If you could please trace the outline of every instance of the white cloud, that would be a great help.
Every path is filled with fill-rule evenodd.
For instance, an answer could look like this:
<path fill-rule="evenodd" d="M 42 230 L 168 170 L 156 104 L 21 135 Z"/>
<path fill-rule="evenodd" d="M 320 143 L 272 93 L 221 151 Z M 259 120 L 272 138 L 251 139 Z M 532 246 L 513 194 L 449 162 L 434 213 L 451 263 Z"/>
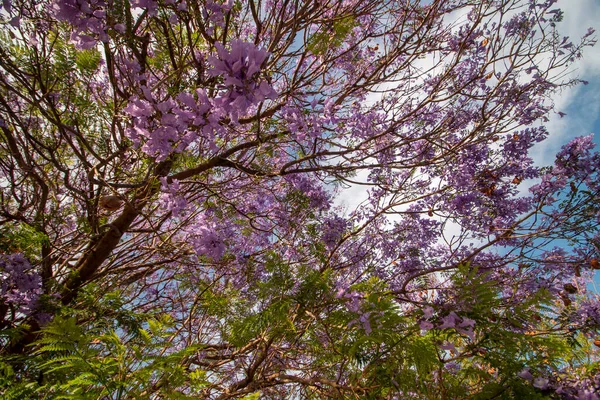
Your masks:
<path fill-rule="evenodd" d="M 335 199 L 335 205 L 340 206 L 348 213 L 349 213 L 357 209 L 359 205 L 368 199 L 368 186 L 355 184 L 345 189 L 341 190 Z M 353 181 L 366 182 L 369 172 L 366 170 L 359 171 Z"/>
<path fill-rule="evenodd" d="M 550 133 L 549 139 L 535 147 L 532 154 L 538 165 L 547 165 L 552 163 L 555 155 L 564 144 L 574 137 L 585 135 L 593 132 L 593 127 L 600 113 L 600 43 L 593 47 L 588 47 L 584 50 L 583 58 L 577 61 L 570 69 L 572 76 L 589 81 L 589 85 L 580 85 L 565 90 L 555 95 L 553 99 L 557 110 L 568 113 L 565 117 L 561 118 L 557 115 L 552 115 L 549 122 L 545 124 Z M 575 42 L 585 34 L 590 26 L 597 29 L 596 37 L 600 38 L 600 0 L 570 0 L 559 3 L 564 12 L 564 20 L 557 26 L 562 36 L 567 36 Z M 596 141 L 600 141 L 600 137 L 596 137 Z"/>
<path fill-rule="evenodd" d="M 550 134 L 549 138 L 535 147 L 532 152 L 532 156 L 538 165 L 548 165 L 552 163 L 555 155 L 563 145 L 573 138 L 591 133 L 600 113 L 600 42 L 597 46 L 585 48 L 584 57 L 573 64 L 570 69 L 570 77 L 575 77 L 589 81 L 589 85 L 578 85 L 574 87 L 565 89 L 555 94 L 552 99 L 557 110 L 568 114 L 562 118 L 554 112 L 550 117 L 550 121 L 545 124 Z M 600 0 L 563 0 L 556 5 L 564 10 L 564 19 L 558 26 L 559 33 L 563 36 L 568 36 L 576 44 L 591 26 L 597 29 L 596 37 L 600 38 Z M 351 212 L 359 204 L 368 198 L 366 186 L 355 185 L 342 191 L 336 200 L 336 204 L 344 207 Z M 424 71 L 435 67 L 433 55 L 419 61 L 419 65 Z M 455 13 L 448 18 L 448 23 L 459 23 L 465 19 L 465 10 L 461 13 Z M 381 93 L 373 93 L 367 98 L 366 105 L 371 105 L 377 102 L 381 97 Z M 360 181 L 367 177 L 367 172 L 362 172 L 356 178 Z M 394 88 L 393 84 L 383 84 L 379 89 L 387 89 Z M 447 237 L 449 238 L 456 229 L 450 228 Z M 600 143 L 600 131 L 595 140 Z"/>

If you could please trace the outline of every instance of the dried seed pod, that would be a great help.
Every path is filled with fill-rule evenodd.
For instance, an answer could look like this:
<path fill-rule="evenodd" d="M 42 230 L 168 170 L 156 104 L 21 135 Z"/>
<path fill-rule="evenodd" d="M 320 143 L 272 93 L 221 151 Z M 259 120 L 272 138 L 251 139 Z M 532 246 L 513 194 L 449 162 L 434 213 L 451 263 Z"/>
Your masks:
<path fill-rule="evenodd" d="M 109 211 L 114 211 L 120 208 L 123 203 L 123 199 L 122 201 L 118 196 L 114 195 L 109 195 L 107 196 L 102 196 L 99 200 L 99 205 L 100 207 Z"/>
<path fill-rule="evenodd" d="M 570 299 L 568 294 L 563 291 L 562 290 L 559 294 L 559 296 L 563 302 L 566 307 L 570 306 L 572 304 L 572 300 Z"/>
<path fill-rule="evenodd" d="M 492 197 L 496 188 L 496 186 L 495 184 L 491 184 L 493 185 L 486 187 L 484 187 L 479 191 L 483 194 L 489 197 Z"/>
<path fill-rule="evenodd" d="M 577 186 L 572 182 L 570 182 L 570 188 L 572 192 L 576 193 L 578 190 Z"/>
<path fill-rule="evenodd" d="M 572 294 L 574 294 L 578 292 L 578 290 L 576 286 L 570 283 L 568 283 L 564 285 L 564 290 L 569 293 Z"/>

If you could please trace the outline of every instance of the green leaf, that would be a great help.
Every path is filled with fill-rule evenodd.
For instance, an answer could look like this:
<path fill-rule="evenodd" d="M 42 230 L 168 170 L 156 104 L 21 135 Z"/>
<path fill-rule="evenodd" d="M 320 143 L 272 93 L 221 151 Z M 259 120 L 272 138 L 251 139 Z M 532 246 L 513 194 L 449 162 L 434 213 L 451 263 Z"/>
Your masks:
<path fill-rule="evenodd" d="M 81 72 L 88 75 L 92 74 L 97 71 L 100 65 L 101 60 L 101 56 L 99 51 L 95 49 L 90 49 L 77 52 L 75 59 L 75 63 L 80 71 Z"/>

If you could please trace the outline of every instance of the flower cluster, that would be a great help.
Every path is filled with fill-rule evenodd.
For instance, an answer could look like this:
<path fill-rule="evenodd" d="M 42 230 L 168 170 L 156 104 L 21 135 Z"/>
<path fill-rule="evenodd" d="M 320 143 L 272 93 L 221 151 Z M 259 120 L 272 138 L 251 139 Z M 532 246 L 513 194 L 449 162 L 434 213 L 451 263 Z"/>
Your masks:
<path fill-rule="evenodd" d="M 330 249 L 335 247 L 335 246 L 342 237 L 346 230 L 348 225 L 348 221 L 340 216 L 335 216 L 324 221 L 323 226 L 323 232 L 321 238 L 324 244 Z"/>
<path fill-rule="evenodd" d="M 214 148 L 214 131 L 221 129 L 218 123 L 218 115 L 209 113 L 213 109 L 211 101 L 203 90 L 199 89 L 194 94 L 186 93 L 180 93 L 176 99 L 167 99 L 163 101 L 158 101 L 149 90 L 143 87 L 145 94 L 144 98 L 132 97 L 124 110 L 133 120 L 133 126 L 127 130 L 128 137 L 137 145 L 142 145 L 142 150 L 149 155 L 156 157 L 160 161 L 165 159 L 173 152 L 180 153 L 196 140 L 200 138 L 207 140 L 210 148 Z"/>
<path fill-rule="evenodd" d="M 20 253 L 9 255 L 0 254 L 0 299 L 17 313 L 22 314 L 26 316 L 31 314 L 37 308 L 39 298 L 42 293 L 42 281 L 40 276 L 35 270 L 28 260 L 21 254 Z"/>
<path fill-rule="evenodd" d="M 178 181 L 174 181 L 170 184 L 168 183 L 166 177 L 161 178 L 162 189 L 161 198 L 160 198 L 162 207 L 167 210 L 171 211 L 174 217 L 178 217 L 184 213 L 188 205 L 186 198 L 179 193 L 181 186 Z"/>
<path fill-rule="evenodd" d="M 459 333 L 469 337 L 471 340 L 475 340 L 474 328 L 475 324 L 474 320 L 466 317 L 462 317 L 458 315 L 453 311 L 436 321 L 434 318 L 434 309 L 428 306 L 423 309 L 423 319 L 421 319 L 419 325 L 422 330 L 427 331 L 433 329 L 454 329 Z"/>
<path fill-rule="evenodd" d="M 229 0 L 40 0 L 33 3 L 5 0 L 2 12 L 23 22 L 1 17 L 5 37 L 0 60 L 0 136 L 0 226 L 38 225 L 45 238 L 43 279 L 21 254 L 0 255 L 0 328 L 7 328 L 6 318 L 38 320 L 50 295 L 60 296 L 62 305 L 82 315 L 82 329 L 112 326 L 115 313 L 100 313 L 83 300 L 108 288 L 123 297 L 121 311 L 167 315 L 174 323 L 170 342 L 178 349 L 201 349 L 189 372 L 199 367 L 211 382 L 195 394 L 186 376 L 181 391 L 197 397 L 242 396 L 254 385 L 270 398 L 291 398 L 311 381 L 323 392 L 358 393 L 390 398 L 420 397 L 412 381 L 444 386 L 450 397 L 469 397 L 488 392 L 479 369 L 495 384 L 521 383 L 533 392 L 551 390 L 585 398 L 593 385 L 558 387 L 551 377 L 558 368 L 535 363 L 547 350 L 531 346 L 531 358 L 514 368 L 497 367 L 522 362 L 509 347 L 510 342 L 552 339 L 558 353 L 565 338 L 592 337 L 600 324 L 600 305 L 585 292 L 600 258 L 599 156 L 592 153 L 592 137 L 577 138 L 562 149 L 553 167 L 537 168 L 530 150 L 549 135 L 543 124 L 552 112 L 551 93 L 578 82 L 562 73 L 580 49 L 594 41 L 591 29 L 577 46 L 554 32 L 563 12 L 550 9 L 554 0 L 483 1 L 479 8 L 469 0 L 412 3 L 353 0 L 305 2 L 306 7 L 284 1 L 244 2 Z M 95 194 L 113 188 L 129 201 L 112 214 L 95 213 Z M 340 200 L 360 203 L 344 214 L 332 203 L 341 191 Z M 14 253 L 19 248 L 0 236 L 0 252 Z M 26 330 L 21 347 L 30 353 L 31 347 Z M 33 50 L 26 48 L 28 36 L 39 39 Z M 569 356 L 549 354 L 548 359 L 570 361 Z M 159 397 L 167 387 L 150 382 Z M 127 335 L 129 327 L 118 327 L 116 336 Z M 170 360 L 172 347 L 158 349 Z M 363 187 L 367 199 L 352 198 Z M 466 10 L 466 17 L 454 18 L 456 10 Z M 248 367 L 264 360 L 253 375 Z M 553 326 L 551 335 L 537 328 Z M 80 52 L 62 42 L 70 39 Z"/>
<path fill-rule="evenodd" d="M 228 112 L 235 121 L 239 115 L 245 115 L 250 107 L 266 99 L 275 99 L 277 94 L 267 81 L 258 78 L 270 54 L 266 50 L 258 48 L 253 44 L 237 40 L 231 40 L 231 50 L 227 50 L 222 44 L 216 42 L 217 56 L 208 57 L 208 61 L 213 67 L 209 72 L 210 76 L 223 76 L 223 84 L 226 90 L 225 94 L 217 100 L 218 104 Z"/>
<path fill-rule="evenodd" d="M 325 190 L 318 180 L 311 179 L 311 177 L 304 174 L 294 174 L 285 177 L 288 183 L 289 183 L 292 189 L 292 193 L 300 194 L 308 199 L 311 208 L 322 210 L 329 208 L 331 201 L 331 196 Z"/>
<path fill-rule="evenodd" d="M 223 239 L 223 233 L 218 230 L 215 223 L 206 216 L 202 215 L 198 219 L 195 225 L 189 228 L 189 235 L 188 240 L 194 250 L 198 256 L 205 256 L 214 261 L 218 261 L 222 258 L 226 251 L 226 245 Z"/>
<path fill-rule="evenodd" d="M 106 10 L 105 12 L 106 3 L 102 0 L 55 0 L 51 6 L 51 11 L 58 20 L 70 23 L 74 28 L 70 38 L 76 46 L 81 49 L 89 49 L 95 46 L 98 39 L 105 42 L 109 39 L 106 30 Z"/>
<path fill-rule="evenodd" d="M 202 11 L 204 11 L 204 18 L 210 21 L 216 26 L 223 27 L 225 24 L 225 14 L 230 11 L 233 5 L 233 0 L 227 0 L 224 4 L 220 4 L 212 0 L 206 0 L 206 8 Z M 212 35 L 214 32 L 214 28 L 211 26 L 207 28 L 207 32 Z"/>
<path fill-rule="evenodd" d="M 600 374 L 586 374 L 585 372 L 573 370 L 572 368 L 564 367 L 563 369 L 548 376 L 536 376 L 527 368 L 523 369 L 517 376 L 531 383 L 532 386 L 547 393 L 554 393 L 563 399 L 570 400 L 599 400 L 598 389 L 600 386 Z"/>

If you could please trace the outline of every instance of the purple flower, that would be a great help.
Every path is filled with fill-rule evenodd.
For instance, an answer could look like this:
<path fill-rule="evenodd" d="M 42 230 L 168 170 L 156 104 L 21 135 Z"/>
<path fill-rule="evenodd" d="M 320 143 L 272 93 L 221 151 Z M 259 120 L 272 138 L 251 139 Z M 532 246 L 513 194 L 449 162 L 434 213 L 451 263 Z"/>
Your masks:
<path fill-rule="evenodd" d="M 533 386 L 541 390 L 544 390 L 548 388 L 548 386 L 549 380 L 545 378 L 541 377 L 540 377 L 533 379 Z"/>
<path fill-rule="evenodd" d="M 427 306 L 422 309 L 424 318 L 428 318 L 427 319 L 432 317 L 434 313 L 434 311 L 433 307 L 429 306 Z"/>
<path fill-rule="evenodd" d="M 457 351 L 455 346 L 453 343 L 449 342 L 444 342 L 439 346 L 441 349 L 453 352 L 455 352 Z"/>
<path fill-rule="evenodd" d="M 299 192 L 308 198 L 311 207 L 320 210 L 325 210 L 329 208 L 331 201 L 331 196 L 326 192 L 321 184 L 314 176 L 303 174 L 294 174 L 286 176 L 286 180 L 295 191 Z"/>
<path fill-rule="evenodd" d="M 75 28 L 71 35 L 71 40 L 78 49 L 87 49 L 91 48 L 96 44 L 98 40 L 108 41 L 108 36 L 106 32 L 106 12 L 104 11 L 105 3 L 101 0 L 55 0 L 50 7 L 50 11 L 58 20 L 67 22 Z"/>
<path fill-rule="evenodd" d="M 135 0 L 131 1 L 131 6 L 135 8 L 140 8 L 148 10 L 149 14 L 151 15 L 155 15 L 157 10 L 157 2 L 153 0 Z"/>
<path fill-rule="evenodd" d="M 231 43 L 231 50 L 227 51 L 224 46 L 217 42 L 215 46 L 217 50 L 217 56 L 208 57 L 208 61 L 213 67 L 208 73 L 213 76 L 223 76 L 223 84 L 227 90 L 217 103 L 223 107 L 236 119 L 239 114 L 244 114 L 250 106 L 266 99 L 275 99 L 277 94 L 269 83 L 265 81 L 260 81 L 258 75 L 270 54 L 265 50 L 257 48 L 254 44 L 235 39 Z"/>
<path fill-rule="evenodd" d="M 533 376 L 530 372 L 528 368 L 526 368 L 524 369 L 518 373 L 518 376 L 526 380 L 531 381 L 533 380 Z"/>
<path fill-rule="evenodd" d="M 224 255 L 226 248 L 224 241 L 219 237 L 213 228 L 209 227 L 202 227 L 199 231 L 197 236 L 193 240 L 193 245 L 198 255 L 206 256 L 216 261 L 217 261 Z"/>
<path fill-rule="evenodd" d="M 370 320 L 369 315 L 370 317 L 370 312 L 366 312 L 359 317 L 359 319 L 362 324 L 363 328 L 365 331 L 368 336 L 372 331 Z"/>
<path fill-rule="evenodd" d="M 0 254 L 0 298 L 5 302 L 14 306 L 18 312 L 29 316 L 37 307 L 39 298 L 42 293 L 42 282 L 41 277 L 27 259 L 21 253 L 15 253 L 17 254 L 7 255 Z"/>
<path fill-rule="evenodd" d="M 323 224 L 323 229 L 322 240 L 327 247 L 331 249 L 337 244 L 342 237 L 347 227 L 347 221 L 341 217 L 336 216 L 326 220 Z"/>
<path fill-rule="evenodd" d="M 453 312 L 450 313 L 450 314 L 442 318 L 442 324 L 438 327 L 439 329 L 452 328 L 456 327 L 458 316 Z"/>
<path fill-rule="evenodd" d="M 460 365 L 454 362 L 449 362 L 445 364 L 444 367 L 448 372 L 454 374 L 460 371 Z"/>
<path fill-rule="evenodd" d="M 428 321 L 422 320 L 419 325 L 421 330 L 423 330 L 427 331 L 433 329 L 434 325 L 432 323 Z"/>
<path fill-rule="evenodd" d="M 188 203 L 185 197 L 180 194 L 180 189 L 181 189 L 179 181 L 175 180 L 170 184 L 167 183 L 167 179 L 165 177 L 161 178 L 162 188 L 162 193 L 160 197 L 161 206 L 172 212 L 174 217 L 178 217 L 187 209 Z"/>
<path fill-rule="evenodd" d="M 225 234 L 223 229 L 217 229 L 217 224 L 211 219 L 209 214 L 199 215 L 196 223 L 187 228 L 188 241 L 198 256 L 205 256 L 217 262 L 225 253 L 227 249 L 225 242 L 223 238 Z"/>

